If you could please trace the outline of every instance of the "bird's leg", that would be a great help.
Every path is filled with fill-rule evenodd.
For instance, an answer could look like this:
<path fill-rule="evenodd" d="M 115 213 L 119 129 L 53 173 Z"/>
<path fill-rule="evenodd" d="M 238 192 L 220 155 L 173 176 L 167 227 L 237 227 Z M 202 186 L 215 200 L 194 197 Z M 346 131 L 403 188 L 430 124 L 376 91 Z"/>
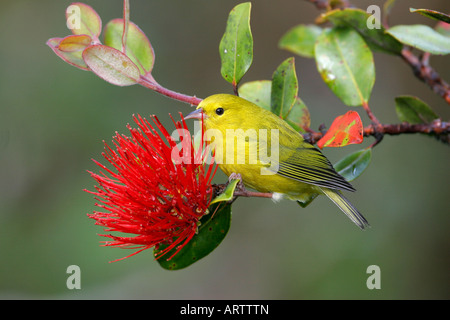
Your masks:
<path fill-rule="evenodd" d="M 235 193 L 242 195 L 246 194 L 249 192 L 246 188 L 244 184 L 242 179 L 241 174 L 237 173 L 231 173 L 229 177 L 229 183 L 233 180 L 234 180 L 238 179 L 239 181 L 237 185 L 236 186 L 234 194 Z"/>
<path fill-rule="evenodd" d="M 231 182 L 231 180 L 239 179 L 239 181 L 234 191 L 234 195 L 232 202 L 238 197 L 258 197 L 269 198 L 273 198 L 273 194 L 271 193 L 263 193 L 255 191 L 251 191 L 247 190 L 243 182 L 241 175 L 238 173 L 231 173 L 229 177 L 229 182 Z"/>
<path fill-rule="evenodd" d="M 238 192 L 239 193 L 244 193 L 247 191 L 243 183 L 242 179 L 241 174 L 232 172 L 229 176 L 228 183 L 229 183 L 233 180 L 234 180 L 238 179 L 239 181 L 237 185 L 236 186 L 234 193 Z M 237 196 L 234 196 L 230 203 L 234 202 L 237 198 Z"/>
<path fill-rule="evenodd" d="M 237 173 L 232 173 L 229 177 L 228 183 L 224 184 L 213 184 L 213 188 L 215 196 L 217 196 L 224 192 L 228 184 L 233 180 L 239 179 L 233 194 L 233 198 L 227 203 L 231 204 L 239 197 L 256 197 L 269 198 L 273 198 L 273 193 L 264 193 L 253 191 L 248 191 L 245 187 L 242 180 L 241 175 Z"/>

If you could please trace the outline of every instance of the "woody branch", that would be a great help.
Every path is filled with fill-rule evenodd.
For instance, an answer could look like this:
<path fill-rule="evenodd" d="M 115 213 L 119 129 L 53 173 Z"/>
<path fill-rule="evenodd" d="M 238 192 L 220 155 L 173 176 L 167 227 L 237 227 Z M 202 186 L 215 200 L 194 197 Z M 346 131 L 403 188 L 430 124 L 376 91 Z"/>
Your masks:
<path fill-rule="evenodd" d="M 408 123 L 390 124 L 381 124 L 377 125 L 371 124 L 363 129 L 363 136 L 372 136 L 376 137 L 382 135 L 395 135 L 417 133 L 426 134 L 436 136 L 441 142 L 450 143 L 449 139 L 450 129 L 450 122 L 445 122 L 440 119 L 437 119 L 432 122 L 425 124 L 412 124 Z M 311 143 L 317 143 L 324 134 L 320 132 L 311 131 L 304 135 L 306 140 Z"/>

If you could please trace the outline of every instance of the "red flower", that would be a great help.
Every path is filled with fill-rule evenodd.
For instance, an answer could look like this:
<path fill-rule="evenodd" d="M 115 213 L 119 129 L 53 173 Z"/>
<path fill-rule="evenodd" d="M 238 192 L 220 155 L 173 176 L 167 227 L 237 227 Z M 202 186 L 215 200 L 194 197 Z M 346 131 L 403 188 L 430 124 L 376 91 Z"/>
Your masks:
<path fill-rule="evenodd" d="M 135 129 L 127 125 L 132 137 L 116 134 L 114 139 L 115 151 L 106 144 L 103 155 L 114 167 L 116 172 L 94 160 L 105 172 L 98 174 L 90 172 L 99 185 L 95 187 L 96 191 L 88 191 L 96 196 L 96 206 L 103 209 L 87 216 L 96 220 L 96 224 L 106 227 L 105 231 L 127 233 L 135 236 L 118 236 L 110 234 L 101 235 L 112 239 L 103 245 L 139 249 L 122 260 L 144 250 L 164 244 L 169 244 L 156 258 L 160 257 L 176 247 L 176 251 L 169 259 L 181 250 L 195 235 L 201 217 L 206 214 L 213 195 L 211 181 L 217 168 L 211 164 L 207 170 L 204 163 L 205 153 L 195 151 L 185 121 L 174 123 L 181 139 L 181 150 L 156 117 L 152 116 L 153 126 L 147 119 L 133 117 L 139 128 Z M 159 134 L 155 128 L 159 129 Z"/>

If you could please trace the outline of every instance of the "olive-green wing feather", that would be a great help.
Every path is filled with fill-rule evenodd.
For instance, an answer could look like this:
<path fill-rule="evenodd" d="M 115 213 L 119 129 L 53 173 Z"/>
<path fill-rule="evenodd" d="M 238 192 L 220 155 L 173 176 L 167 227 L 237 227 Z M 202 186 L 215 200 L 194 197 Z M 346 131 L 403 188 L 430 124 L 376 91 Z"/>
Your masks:
<path fill-rule="evenodd" d="M 284 147 L 282 152 L 280 149 L 280 155 L 285 155 L 280 158 L 279 166 L 277 174 L 306 183 L 332 189 L 339 189 L 351 191 L 355 191 L 351 184 L 345 180 L 342 176 L 337 173 L 329 161 L 320 151 L 310 144 L 302 143 L 302 146 L 295 149 L 291 149 Z"/>

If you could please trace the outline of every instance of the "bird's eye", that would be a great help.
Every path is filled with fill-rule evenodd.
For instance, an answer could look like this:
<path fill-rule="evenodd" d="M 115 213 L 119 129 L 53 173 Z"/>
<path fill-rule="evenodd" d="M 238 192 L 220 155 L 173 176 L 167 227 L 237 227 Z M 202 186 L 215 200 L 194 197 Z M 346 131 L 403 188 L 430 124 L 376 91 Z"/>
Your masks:
<path fill-rule="evenodd" d="M 217 116 L 218 115 L 222 115 L 224 113 L 224 109 L 222 108 L 217 108 L 216 111 Z"/>

